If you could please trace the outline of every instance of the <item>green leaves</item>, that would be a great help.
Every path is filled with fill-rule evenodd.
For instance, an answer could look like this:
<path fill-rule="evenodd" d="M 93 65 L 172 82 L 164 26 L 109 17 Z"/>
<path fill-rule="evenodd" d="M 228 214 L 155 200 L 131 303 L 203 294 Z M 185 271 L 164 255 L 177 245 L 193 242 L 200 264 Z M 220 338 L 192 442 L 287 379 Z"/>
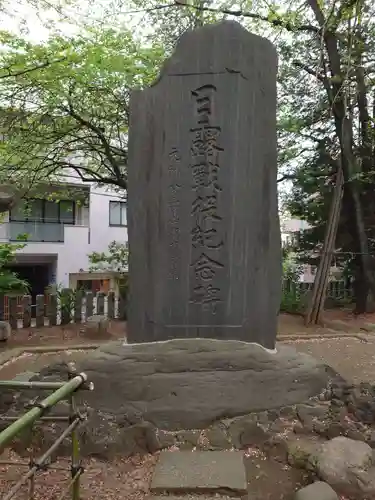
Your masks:
<path fill-rule="evenodd" d="M 113 241 L 109 244 L 107 253 L 103 253 L 93 252 L 89 255 L 90 267 L 90 271 L 98 271 L 107 270 L 116 272 L 122 275 L 127 272 L 128 268 L 128 255 L 129 257 L 128 244 L 124 243 Z"/>
<path fill-rule="evenodd" d="M 127 30 L 97 29 L 91 28 L 76 37 L 53 36 L 46 44 L 33 44 L 13 35 L 2 33 L 7 42 L 6 48 L 0 55 L 0 65 L 4 71 L 18 76 L 4 79 L 0 79 L 1 106 L 0 125 L 6 133 L 6 140 L 0 144 L 0 181 L 10 180 L 22 187 L 30 188 L 30 183 L 53 182 L 65 173 L 78 175 L 82 180 L 108 183 L 126 190 L 127 180 L 126 167 L 127 157 L 128 109 L 130 92 L 132 88 L 147 86 L 155 79 L 164 56 L 163 48 L 156 43 L 143 47 Z"/>

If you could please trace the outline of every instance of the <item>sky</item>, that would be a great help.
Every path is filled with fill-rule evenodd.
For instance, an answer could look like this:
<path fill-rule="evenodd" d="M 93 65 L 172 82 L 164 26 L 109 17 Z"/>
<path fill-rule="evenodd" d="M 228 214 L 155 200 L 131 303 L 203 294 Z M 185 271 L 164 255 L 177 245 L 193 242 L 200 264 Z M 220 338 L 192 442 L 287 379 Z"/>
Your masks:
<path fill-rule="evenodd" d="M 21 33 L 33 42 L 44 42 L 53 31 L 57 29 L 62 33 L 66 35 L 73 35 L 79 33 L 80 25 L 91 20 L 107 27 L 112 27 L 116 24 L 118 26 L 122 22 L 129 28 L 137 29 L 142 18 L 142 14 L 135 12 L 130 8 L 122 14 L 120 18 L 116 15 L 116 23 L 113 22 L 105 9 L 111 9 L 113 2 L 110 0 L 101 0 L 100 2 L 93 0 L 79 0 L 74 3 L 74 6 L 65 6 L 61 8 L 62 14 L 66 16 L 67 21 L 61 20 L 62 16 L 54 9 L 44 10 L 38 13 L 36 9 L 31 6 L 27 0 L 7 0 L 6 4 L 5 15 L 3 13 L 0 20 L 0 29 L 4 29 L 18 33 Z"/>

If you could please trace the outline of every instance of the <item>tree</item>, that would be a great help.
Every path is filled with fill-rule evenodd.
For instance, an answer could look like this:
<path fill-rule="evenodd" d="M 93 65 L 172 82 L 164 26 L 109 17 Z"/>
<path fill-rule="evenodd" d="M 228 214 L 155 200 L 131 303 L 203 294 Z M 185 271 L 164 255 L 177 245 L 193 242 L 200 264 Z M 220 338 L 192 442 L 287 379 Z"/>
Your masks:
<path fill-rule="evenodd" d="M 15 252 L 25 246 L 24 244 L 11 244 L 5 243 L 0 245 L 0 295 L 11 293 L 25 294 L 29 292 L 29 284 L 18 277 L 17 273 L 10 271 L 9 268 L 14 261 L 15 257 Z"/>
<path fill-rule="evenodd" d="M 90 271 L 102 271 L 104 270 L 117 272 L 122 279 L 127 274 L 128 266 L 128 260 L 129 252 L 127 243 L 122 243 L 113 241 L 109 244 L 107 252 L 93 252 L 89 255 L 90 267 Z"/>
<path fill-rule="evenodd" d="M 121 190 L 126 190 L 127 139 L 129 119 L 129 94 L 131 89 L 137 86 L 149 85 L 154 79 L 163 56 L 163 51 L 157 44 L 143 49 L 127 31 L 99 30 L 92 29 L 81 35 L 69 38 L 54 35 L 47 44 L 35 45 L 21 38 L 9 35 L 8 49 L 2 56 L 0 65 L 12 67 L 30 65 L 39 69 L 21 74 L 17 78 L 0 81 L 1 109 L 0 123 L 6 136 L 0 147 L 0 181 L 12 182 L 18 185 L 54 181 L 62 176 L 76 175 L 84 181 L 110 185 Z M 53 58 L 60 61 L 52 66 L 41 67 L 41 61 Z"/>
<path fill-rule="evenodd" d="M 90 271 L 109 271 L 117 273 L 115 278 L 119 289 L 119 293 L 126 302 L 128 291 L 128 260 L 129 256 L 128 243 L 122 243 L 113 241 L 109 244 L 107 252 L 93 252 L 89 255 L 90 267 Z"/>

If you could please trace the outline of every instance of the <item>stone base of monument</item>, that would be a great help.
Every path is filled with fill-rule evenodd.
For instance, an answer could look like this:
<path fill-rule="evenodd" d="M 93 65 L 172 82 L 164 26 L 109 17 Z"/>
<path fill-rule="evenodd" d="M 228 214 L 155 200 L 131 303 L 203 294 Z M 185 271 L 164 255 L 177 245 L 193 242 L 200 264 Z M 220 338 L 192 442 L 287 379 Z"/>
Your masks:
<path fill-rule="evenodd" d="M 109 415 L 125 427 L 145 421 L 162 430 L 201 429 L 222 418 L 229 418 L 250 413 L 273 409 L 300 403 L 318 394 L 327 384 L 330 374 L 326 366 L 305 354 L 299 353 L 292 347 L 281 345 L 273 352 L 256 345 L 235 341 L 224 341 L 204 339 L 170 340 L 172 341 L 128 345 L 119 341 L 109 343 L 87 356 L 79 367 L 95 385 L 95 391 L 84 396 L 86 403 L 95 410 Z"/>

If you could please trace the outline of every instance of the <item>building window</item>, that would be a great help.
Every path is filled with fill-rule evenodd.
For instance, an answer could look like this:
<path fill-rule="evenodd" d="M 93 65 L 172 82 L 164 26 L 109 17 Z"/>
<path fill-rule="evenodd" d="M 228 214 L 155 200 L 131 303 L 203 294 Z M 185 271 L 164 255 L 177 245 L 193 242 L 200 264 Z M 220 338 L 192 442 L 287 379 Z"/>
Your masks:
<path fill-rule="evenodd" d="M 125 202 L 111 201 L 109 203 L 109 226 L 122 226 L 127 227 L 127 208 Z"/>
<path fill-rule="evenodd" d="M 47 223 L 75 224 L 76 205 L 74 201 L 64 200 L 57 202 L 39 199 L 31 199 L 21 203 L 10 211 L 10 221 L 21 222 L 35 222 L 49 224 Z"/>

